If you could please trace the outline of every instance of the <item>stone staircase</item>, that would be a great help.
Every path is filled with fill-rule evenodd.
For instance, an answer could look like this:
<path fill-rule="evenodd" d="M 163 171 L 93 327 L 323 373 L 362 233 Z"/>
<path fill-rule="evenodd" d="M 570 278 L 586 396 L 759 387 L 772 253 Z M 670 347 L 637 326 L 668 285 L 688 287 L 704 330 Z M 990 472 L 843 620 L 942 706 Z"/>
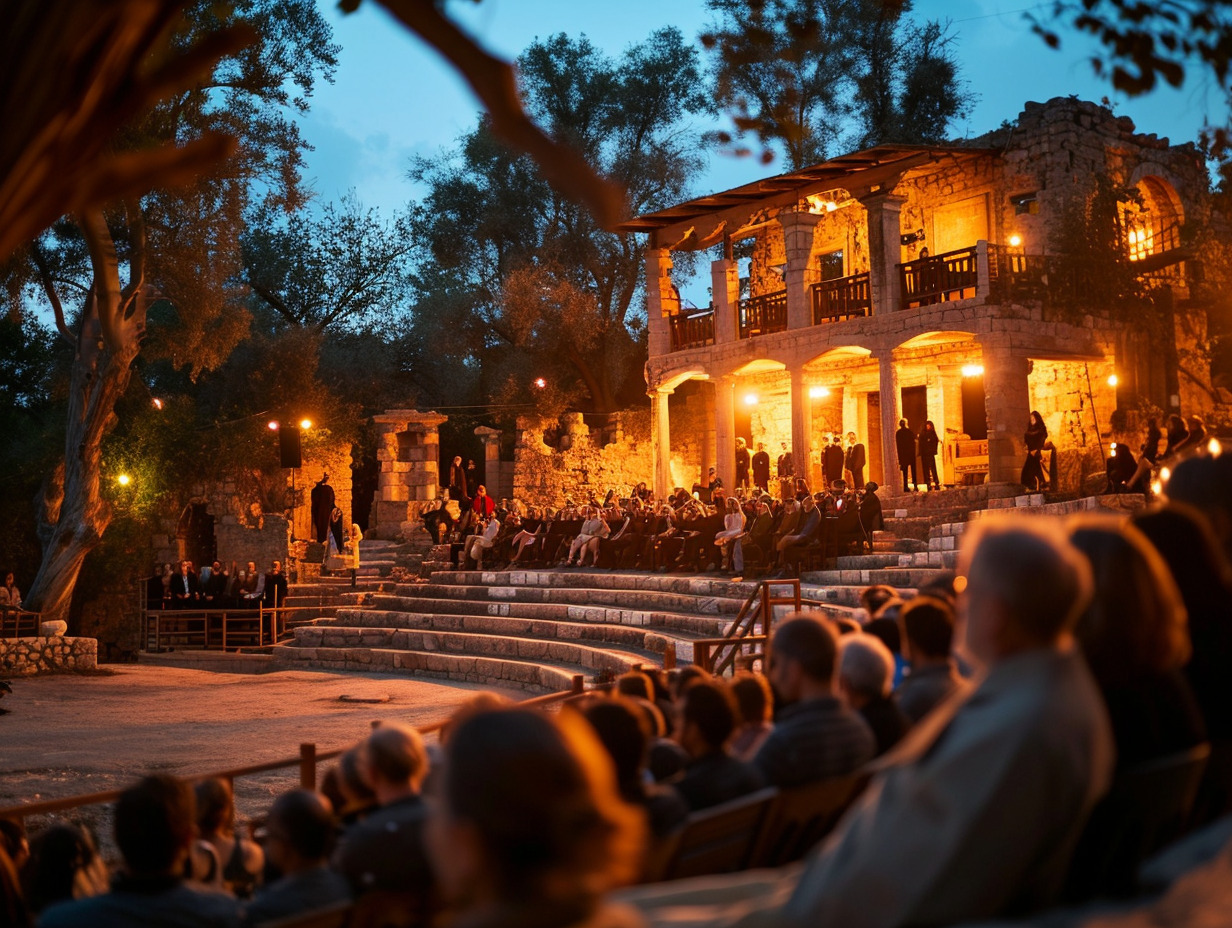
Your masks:
<path fill-rule="evenodd" d="M 360 588 L 351 590 L 348 576 L 292 588 L 289 603 L 301 607 L 282 642 L 271 650 L 275 669 L 332 669 L 401 673 L 537 691 L 566 690 L 577 673 L 590 678 L 618 674 L 637 665 L 661 665 L 670 651 L 681 664 L 692 660 L 694 639 L 722 636 L 759 583 L 732 581 L 710 574 L 665 574 L 587 569 L 456 571 L 429 555 L 427 579 L 410 580 L 411 571 L 389 580 L 398 561 L 395 546 L 388 542 L 365 544 Z M 838 558 L 834 568 L 806 573 L 801 578 L 801 597 L 834 617 L 855 615 L 863 587 L 884 582 L 908 595 L 941 570 L 955 567 L 960 539 L 970 521 L 998 511 L 1066 513 L 1091 510 L 1128 511 L 1142 504 L 1141 496 L 1051 500 L 1039 495 L 989 495 L 986 487 L 933 492 L 926 504 L 906 497 L 907 510 L 885 508 L 891 532 L 877 532 L 872 553 Z M 899 523 L 914 519 L 906 533 Z"/>

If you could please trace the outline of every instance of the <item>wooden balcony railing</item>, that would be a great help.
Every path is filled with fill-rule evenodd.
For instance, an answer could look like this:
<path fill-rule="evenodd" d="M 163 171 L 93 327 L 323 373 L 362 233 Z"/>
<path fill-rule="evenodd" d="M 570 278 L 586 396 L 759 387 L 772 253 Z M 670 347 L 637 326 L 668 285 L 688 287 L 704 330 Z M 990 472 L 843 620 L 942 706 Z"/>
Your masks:
<path fill-rule="evenodd" d="M 714 344 L 715 331 L 713 306 L 706 309 L 669 317 L 670 350 L 674 352 Z"/>
<path fill-rule="evenodd" d="M 870 275 L 866 272 L 838 279 L 830 280 L 815 284 L 810 287 L 813 325 L 837 321 L 859 316 L 867 316 L 872 314 Z"/>
<path fill-rule="evenodd" d="M 921 259 L 899 265 L 901 282 L 902 309 L 972 297 L 976 295 L 978 283 L 977 247 L 971 247 Z"/>
<path fill-rule="evenodd" d="M 739 304 L 739 338 L 748 338 L 769 333 L 785 331 L 787 327 L 787 293 L 785 289 L 778 292 L 741 300 Z"/>
<path fill-rule="evenodd" d="M 0 609 L 0 639 L 12 639 L 38 636 L 41 619 L 41 614 L 3 605 Z"/>

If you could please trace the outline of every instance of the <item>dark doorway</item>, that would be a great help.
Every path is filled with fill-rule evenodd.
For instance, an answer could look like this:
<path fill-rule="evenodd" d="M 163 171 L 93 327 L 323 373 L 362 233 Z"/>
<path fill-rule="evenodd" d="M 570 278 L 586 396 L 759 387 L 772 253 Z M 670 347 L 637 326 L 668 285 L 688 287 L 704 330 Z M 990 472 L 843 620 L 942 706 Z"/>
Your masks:
<path fill-rule="evenodd" d="M 451 415 L 449 419 L 439 427 L 439 480 L 442 485 L 448 486 L 450 469 L 454 456 L 460 456 L 464 466 L 468 467 L 467 480 L 468 493 L 473 496 L 478 486 L 486 482 L 484 448 L 482 440 L 473 432 L 479 425 L 492 425 L 487 421 L 481 421 L 475 417 L 462 415 Z M 469 467 L 472 462 L 474 467 Z"/>
<path fill-rule="evenodd" d="M 214 533 L 215 517 L 207 512 L 207 503 L 191 503 L 182 513 L 177 530 L 177 539 L 181 560 L 190 560 L 196 568 L 212 563 L 216 556 L 217 547 Z"/>
<path fill-rule="evenodd" d="M 879 393 L 873 392 L 867 394 L 867 427 L 866 454 L 868 465 L 868 479 L 884 486 L 888 481 L 882 470 L 883 463 L 882 452 L 882 428 L 880 398 Z"/>
<path fill-rule="evenodd" d="M 963 376 L 961 390 L 962 414 L 962 430 L 973 440 L 987 440 L 987 414 L 983 375 L 977 376 Z"/>
<path fill-rule="evenodd" d="M 923 482 L 923 473 L 920 458 L 918 452 L 918 436 L 922 430 L 924 422 L 928 419 L 927 402 L 927 386 L 906 387 L 901 389 L 902 418 L 906 419 L 909 428 L 917 437 L 917 453 L 915 463 L 915 476 L 917 484 Z"/>
<path fill-rule="evenodd" d="M 362 531 L 367 533 L 374 499 L 379 483 L 380 466 L 374 455 L 364 455 L 358 444 L 353 448 L 352 481 L 352 521 L 360 525 Z"/>

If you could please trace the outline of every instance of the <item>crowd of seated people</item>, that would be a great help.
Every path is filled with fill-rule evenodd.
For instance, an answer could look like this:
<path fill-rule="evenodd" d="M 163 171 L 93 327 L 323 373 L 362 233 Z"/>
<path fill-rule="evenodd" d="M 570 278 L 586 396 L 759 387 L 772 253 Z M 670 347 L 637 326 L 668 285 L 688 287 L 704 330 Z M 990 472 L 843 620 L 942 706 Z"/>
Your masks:
<path fill-rule="evenodd" d="M 255 562 L 249 560 L 243 568 L 232 560 L 229 567 L 217 559 L 197 570 L 192 561 L 185 559 L 175 566 L 169 563 L 156 567 L 154 575 L 146 581 L 146 609 L 151 610 L 199 610 L 272 608 L 282 606 L 287 596 L 288 582 L 279 560 L 274 560 L 266 571 L 259 571 Z"/>
<path fill-rule="evenodd" d="M 465 569 L 505 569 L 511 567 L 589 567 L 659 571 L 718 571 L 728 576 L 744 575 L 747 551 L 754 555 L 759 572 L 777 571 L 782 576 L 798 574 L 808 556 L 820 548 L 826 532 L 835 533 L 834 550 L 861 550 L 885 524 L 875 482 L 853 492 L 841 480 L 825 491 L 812 493 L 801 479 L 795 497 L 782 502 L 758 488 L 728 495 L 719 487 L 706 502 L 678 487 L 667 500 L 657 503 L 641 483 L 625 497 L 610 489 L 602 501 L 594 498 L 580 505 L 569 498 L 560 509 L 527 507 L 506 499 L 495 501 L 483 491 L 454 518 L 446 498 L 422 514 L 425 527 L 439 544 L 450 543 L 452 564 Z"/>
<path fill-rule="evenodd" d="M 0 868 L 12 924 L 64 925 L 248 925 L 347 901 L 401 914 L 398 924 L 531 925 L 591 928 L 660 924 L 885 928 L 1023 918 L 1050 911 L 1071 887 L 1074 854 L 1101 799 L 1124 777 L 1207 743 L 1212 756 L 1186 826 L 1213 824 L 1226 847 L 1232 826 L 1228 771 L 1230 711 L 1224 669 L 1232 659 L 1231 460 L 1178 467 L 1178 493 L 1202 497 L 1200 505 L 1172 502 L 1122 521 L 1013 516 L 979 520 L 965 533 L 958 566 L 911 591 L 870 586 L 859 609 L 796 613 L 774 625 L 764 672 L 714 678 L 698 667 L 627 672 L 606 692 L 587 693 L 553 714 L 524 710 L 483 694 L 460 708 L 434 745 L 398 724 L 379 726 L 326 773 L 322 795 L 298 791 L 276 799 L 264 823 L 263 873 L 246 884 L 226 880 L 227 866 L 255 873 L 257 856 L 236 839 L 223 794 L 203 814 L 191 789 L 170 777 L 149 777 L 122 796 L 113 819 L 122 865 L 106 893 L 88 834 L 22 835 L 16 826 L 0 827 Z M 657 846 L 708 810 L 776 788 L 783 793 L 851 776 L 868 780 L 827 839 L 794 866 L 639 886 Z M 222 879 L 207 886 L 193 859 L 204 842 Z M 1227 909 L 1232 887 L 1226 879 L 1198 882 Z M 1104 914 L 1100 926 L 1145 923 Z"/>

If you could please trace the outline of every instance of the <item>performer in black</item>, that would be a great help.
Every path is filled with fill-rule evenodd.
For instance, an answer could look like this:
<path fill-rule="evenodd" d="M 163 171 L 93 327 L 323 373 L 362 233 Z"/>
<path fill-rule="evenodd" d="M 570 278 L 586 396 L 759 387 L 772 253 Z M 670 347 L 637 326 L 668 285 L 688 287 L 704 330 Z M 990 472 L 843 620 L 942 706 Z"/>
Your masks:
<path fill-rule="evenodd" d="M 324 472 L 321 479 L 313 488 L 310 495 L 310 503 L 313 533 L 316 542 L 321 543 L 325 542 L 329 526 L 331 513 L 335 506 L 335 494 L 333 489 L 328 483 L 328 474 Z"/>
<path fill-rule="evenodd" d="M 907 424 L 907 419 L 899 419 L 899 427 L 895 433 L 896 452 L 903 482 L 903 493 L 907 492 L 916 485 L 915 459 L 916 455 L 916 437 Z"/>

